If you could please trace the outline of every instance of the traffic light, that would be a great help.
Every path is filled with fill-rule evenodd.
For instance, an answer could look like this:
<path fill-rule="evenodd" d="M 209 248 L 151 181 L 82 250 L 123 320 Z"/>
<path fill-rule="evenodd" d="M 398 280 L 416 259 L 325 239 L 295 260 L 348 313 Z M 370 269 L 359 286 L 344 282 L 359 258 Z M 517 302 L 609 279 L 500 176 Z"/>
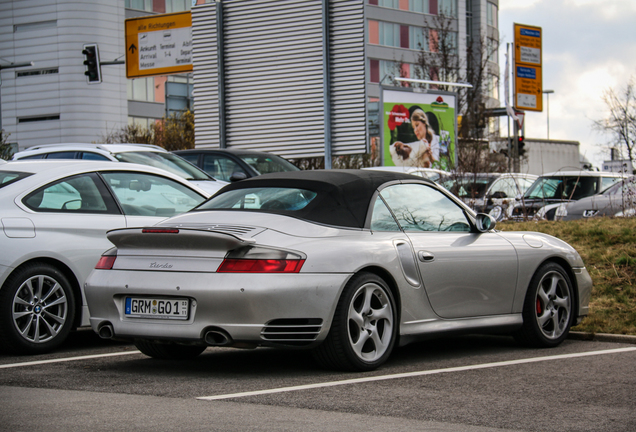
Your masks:
<path fill-rule="evenodd" d="M 526 151 L 525 148 L 525 144 L 524 137 L 521 135 L 519 135 L 518 138 L 518 153 L 519 157 L 520 157 L 524 156 Z"/>
<path fill-rule="evenodd" d="M 88 44 L 83 47 L 82 54 L 84 55 L 85 59 L 83 63 L 86 67 L 85 75 L 87 76 L 87 81 L 89 84 L 96 83 L 101 83 L 101 67 L 99 57 L 98 47 L 97 44 Z"/>

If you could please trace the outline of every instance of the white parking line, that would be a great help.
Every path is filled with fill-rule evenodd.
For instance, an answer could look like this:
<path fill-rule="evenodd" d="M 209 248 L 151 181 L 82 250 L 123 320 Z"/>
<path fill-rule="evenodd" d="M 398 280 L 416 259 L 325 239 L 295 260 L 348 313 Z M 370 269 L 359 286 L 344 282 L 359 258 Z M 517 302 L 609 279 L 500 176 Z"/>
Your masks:
<path fill-rule="evenodd" d="M 0 369 L 20 367 L 30 366 L 37 365 L 53 363 L 73 361 L 89 359 L 108 357 L 120 356 L 132 354 L 140 354 L 140 351 L 134 350 L 136 351 L 130 351 L 113 353 L 92 355 L 74 357 L 54 359 L 37 361 L 25 362 L 9 364 L 0 365 Z"/>
<path fill-rule="evenodd" d="M 286 392 L 337 386 L 363 383 L 420 376 L 463 371 L 498 367 L 538 362 L 573 358 L 636 351 L 636 347 L 624 348 L 558 355 L 515 360 L 466 366 L 448 368 L 387 375 L 353 379 L 312 384 L 263 390 L 230 394 L 199 397 L 196 399 L 203 400 L 218 400 L 279 393 Z"/>

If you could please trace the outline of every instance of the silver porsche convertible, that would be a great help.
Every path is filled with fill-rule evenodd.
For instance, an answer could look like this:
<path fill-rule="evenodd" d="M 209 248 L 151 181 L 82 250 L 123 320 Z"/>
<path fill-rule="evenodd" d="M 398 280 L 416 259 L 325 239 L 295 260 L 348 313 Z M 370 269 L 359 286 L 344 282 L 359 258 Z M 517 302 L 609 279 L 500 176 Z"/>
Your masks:
<path fill-rule="evenodd" d="M 570 328 L 587 315 L 592 282 L 578 253 L 568 244 L 552 236 L 526 232 L 498 232 L 490 215 L 477 214 L 444 189 L 425 179 L 401 173 L 357 170 L 326 170 L 267 174 L 230 185 L 193 210 L 150 227 L 112 230 L 107 237 L 116 247 L 104 253 L 85 286 L 92 328 L 102 337 L 132 340 L 144 354 L 158 358 L 186 358 L 196 356 L 210 346 L 245 347 L 261 346 L 311 349 L 320 365 L 341 370 L 371 370 L 383 364 L 396 346 L 427 337 L 461 333 L 496 332 L 510 334 L 523 343 L 539 347 L 555 347 L 567 337 Z"/>

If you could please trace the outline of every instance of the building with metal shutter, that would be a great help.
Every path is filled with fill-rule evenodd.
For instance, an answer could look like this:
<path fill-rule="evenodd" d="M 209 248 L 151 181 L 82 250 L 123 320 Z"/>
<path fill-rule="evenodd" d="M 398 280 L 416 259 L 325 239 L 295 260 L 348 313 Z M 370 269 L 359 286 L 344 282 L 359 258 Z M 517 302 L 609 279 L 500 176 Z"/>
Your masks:
<path fill-rule="evenodd" d="M 195 68 L 192 76 L 152 77 L 126 80 L 124 66 L 102 67 L 102 84 L 86 85 L 81 51 L 83 43 L 98 42 L 102 60 L 114 60 L 124 55 L 123 19 L 153 13 L 168 13 L 191 8 L 192 0 L 63 0 L 15 1 L 0 2 L 0 64 L 34 61 L 35 67 L 2 70 L 2 126 L 20 149 L 37 144 L 74 141 L 99 141 L 109 132 L 131 123 L 147 125 L 165 114 L 165 82 L 178 80 L 193 83 L 197 146 L 217 147 L 224 146 L 267 150 L 290 158 L 295 157 L 354 154 L 368 151 L 370 138 L 367 131 L 375 116 L 380 90 L 379 82 L 397 62 L 410 74 L 418 54 L 418 34 L 429 32 L 436 15 L 443 11 L 451 14 L 461 57 L 465 39 L 481 35 L 498 42 L 497 16 L 498 0 L 225 0 L 218 2 L 200 0 L 192 7 Z M 491 69 L 491 97 L 497 101 L 498 66 L 496 62 Z M 222 9 L 223 32 L 218 25 L 218 8 Z M 262 18 L 246 16 L 262 13 Z"/>
<path fill-rule="evenodd" d="M 210 4 L 193 9 L 194 91 L 197 147 L 230 147 L 269 151 L 289 158 L 316 157 L 327 155 L 357 154 L 367 152 L 364 23 L 364 5 L 362 1 L 340 0 L 241 0 Z"/>

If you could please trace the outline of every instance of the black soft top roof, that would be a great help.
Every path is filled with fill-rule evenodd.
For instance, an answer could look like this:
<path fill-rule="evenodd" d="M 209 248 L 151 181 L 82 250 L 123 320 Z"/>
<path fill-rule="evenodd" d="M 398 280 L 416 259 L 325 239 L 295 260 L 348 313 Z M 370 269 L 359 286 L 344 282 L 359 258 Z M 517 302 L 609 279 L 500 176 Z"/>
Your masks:
<path fill-rule="evenodd" d="M 426 179 L 403 173 L 397 172 L 366 170 L 308 170 L 306 171 L 282 172 L 261 175 L 225 186 L 217 195 L 232 190 L 251 188 L 272 187 L 291 187 L 309 190 L 317 193 L 316 197 L 311 203 L 301 210 L 291 212 L 285 211 L 275 211 L 276 213 L 287 214 L 311 221 L 332 225 L 356 228 L 364 228 L 365 221 L 371 198 L 379 187 L 388 182 L 406 180 L 433 183 Z"/>

